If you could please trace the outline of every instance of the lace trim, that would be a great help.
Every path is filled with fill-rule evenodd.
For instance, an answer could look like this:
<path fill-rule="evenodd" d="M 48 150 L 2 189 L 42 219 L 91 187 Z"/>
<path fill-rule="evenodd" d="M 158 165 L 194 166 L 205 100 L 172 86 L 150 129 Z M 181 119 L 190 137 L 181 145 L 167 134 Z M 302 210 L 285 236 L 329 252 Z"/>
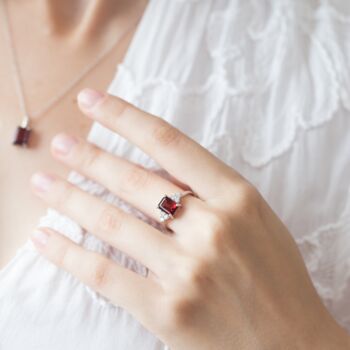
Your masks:
<path fill-rule="evenodd" d="M 350 241 L 349 232 L 350 234 L 350 190 L 349 188 L 346 204 L 339 218 L 336 222 L 327 224 L 304 236 L 296 239 L 296 241 L 303 256 L 306 265 L 316 288 L 327 305 L 331 307 L 345 297 L 346 288 L 350 288 L 350 261 L 349 257 Z"/>
<path fill-rule="evenodd" d="M 342 61 L 337 59 L 337 54 L 331 47 L 338 44 L 309 29 L 316 18 L 326 25 L 330 17 L 346 20 L 336 8 L 325 2 L 319 5 L 301 2 L 282 1 L 275 3 L 262 3 L 254 1 L 239 3 L 231 3 L 222 1 L 209 16 L 205 30 L 203 54 L 195 58 L 199 66 L 202 64 L 212 70 L 205 81 L 189 86 L 166 78 L 135 76 L 127 65 L 118 65 L 118 76 L 129 88 L 131 100 L 136 101 L 149 100 L 153 96 L 176 95 L 170 100 L 186 104 L 185 95 L 194 106 L 192 96 L 209 100 L 211 95 L 215 97 L 214 101 L 235 103 L 229 113 L 235 113 L 235 118 L 242 121 L 236 130 L 236 134 L 245 135 L 243 141 L 238 143 L 237 152 L 241 152 L 242 160 L 254 168 L 263 167 L 290 151 L 298 139 L 298 134 L 323 126 L 332 120 L 341 107 L 341 103 L 350 110 L 350 99 L 344 76 L 345 69 L 338 67 Z M 284 79 L 288 80 L 286 64 L 294 61 L 293 85 L 286 84 L 286 88 L 294 90 L 285 99 L 281 89 L 281 83 Z M 206 117 L 213 124 L 220 114 L 220 106 L 214 102 L 215 106 Z M 302 57 L 302 46 L 291 45 L 291 39 L 310 46 L 310 55 L 306 58 Z M 256 57 L 263 59 L 257 61 L 257 76 L 249 65 L 249 58 Z M 237 112 L 237 107 L 242 103 L 252 110 Z M 234 133 L 232 122 L 227 122 L 228 133 Z M 177 106 L 172 105 L 167 107 L 173 114 Z M 301 65 L 304 70 L 302 75 L 296 68 Z M 214 135 L 216 129 L 212 129 L 211 138 L 218 137 Z M 167 76 L 161 69 L 159 76 Z M 344 28 L 339 28 L 340 32 L 346 34 Z M 308 100 L 299 97 L 309 96 Z M 272 65 L 280 67 L 273 70 Z M 266 5 L 270 11 L 266 14 Z M 342 52 L 348 55 L 344 47 Z M 209 143 L 215 142 L 212 138 Z"/>
<path fill-rule="evenodd" d="M 319 19 L 327 18 L 330 16 L 334 19 L 338 21 L 343 23 L 350 24 L 350 16 L 347 16 L 342 13 L 337 9 L 326 2 L 326 3 L 321 4 L 318 10 L 315 15 L 315 18 L 321 18 Z"/>
<path fill-rule="evenodd" d="M 294 114 L 290 114 L 289 123 L 289 131 L 284 136 L 277 147 L 270 149 L 270 152 L 264 155 L 256 156 L 255 152 L 249 149 L 247 150 L 243 145 L 236 142 L 234 150 L 241 153 L 242 160 L 252 167 L 257 168 L 265 167 L 273 161 L 279 158 L 291 150 L 293 146 L 297 141 L 300 133 L 309 131 L 321 127 L 334 120 L 340 107 L 340 98 L 338 94 L 328 114 L 326 114 L 322 119 L 307 121 L 300 111 L 295 110 Z M 181 95 L 189 95 L 187 94 L 201 95 L 208 92 L 212 89 L 217 91 L 214 85 L 218 85 L 227 87 L 228 81 L 221 76 L 213 74 L 203 86 L 194 86 L 182 89 L 180 86 L 173 82 L 160 79 L 148 80 L 134 87 L 136 83 L 132 77 L 132 73 L 125 67 L 120 67 L 133 87 L 128 91 L 134 91 L 133 96 L 129 99 L 136 101 L 147 95 L 147 89 L 156 88 L 162 91 L 164 85 L 172 90 L 173 93 Z M 209 129 L 212 131 L 208 136 L 208 140 L 202 140 L 201 144 L 207 144 L 207 148 L 214 151 L 218 157 L 225 157 L 229 161 L 235 156 L 228 147 L 224 147 L 223 152 L 215 151 L 222 139 L 227 140 L 231 138 L 231 143 L 236 139 L 242 139 L 237 135 L 233 135 L 239 133 L 243 134 L 241 129 L 233 130 L 227 130 L 222 133 L 215 133 L 218 113 L 216 109 L 214 115 L 208 116 Z M 254 150 L 259 149 L 260 145 L 264 140 L 258 140 L 256 134 L 260 124 L 258 120 L 252 120 L 249 125 L 247 120 L 246 129 L 242 131 L 247 137 L 244 145 L 250 145 L 255 144 Z M 248 87 L 240 89 L 232 87 L 226 89 L 226 96 L 242 97 L 251 94 L 252 89 Z M 152 160 L 146 160 L 144 155 L 140 154 L 137 161 L 144 161 L 148 164 L 152 164 Z M 219 105 L 218 108 L 223 108 Z"/>
<path fill-rule="evenodd" d="M 265 122 L 265 117 L 256 115 L 246 116 L 245 125 L 241 126 L 240 132 L 246 135 L 244 143 L 240 144 L 236 151 L 240 151 L 243 160 L 252 167 L 258 168 L 266 166 L 292 149 L 293 145 L 297 142 L 298 136 L 301 132 L 305 132 L 324 125 L 333 120 L 335 116 L 341 107 L 342 100 L 343 106 L 350 109 L 350 100 L 346 91 L 338 76 L 333 62 L 326 49 L 321 42 L 309 34 L 310 40 L 319 53 L 328 75 L 329 83 L 325 84 L 329 90 L 327 101 L 327 106 L 321 114 L 307 118 L 307 112 L 297 107 L 290 111 L 283 117 L 283 121 L 287 121 L 289 125 L 278 137 L 278 141 L 271 143 L 264 135 L 271 135 L 273 127 L 275 137 L 278 126 L 271 122 Z M 141 82 L 137 82 L 131 71 L 124 65 L 119 66 L 119 77 L 129 85 L 132 92 L 131 100 L 137 101 L 146 98 L 148 92 L 154 93 L 154 89 L 181 96 L 197 96 L 201 98 L 206 98 L 202 95 L 221 92 L 221 98 L 215 99 L 223 102 L 231 97 L 238 98 L 251 98 L 254 94 L 254 83 L 246 83 L 242 86 L 231 86 L 228 77 L 226 59 L 238 58 L 238 49 L 229 48 L 230 56 L 218 59 L 220 63 L 216 65 L 221 67 L 207 78 L 203 85 L 183 86 L 175 82 L 159 78 L 149 78 Z M 209 123 L 215 123 L 221 106 L 218 106 L 208 118 Z M 285 55 L 286 49 L 282 47 L 279 55 Z M 314 107 L 313 114 L 322 108 Z M 220 137 L 213 132 L 210 137 Z M 219 55 L 214 49 L 213 57 Z M 173 100 L 180 100 L 174 96 Z M 215 141 L 210 139 L 210 143 Z"/>
<path fill-rule="evenodd" d="M 231 86 L 224 74 L 214 73 L 209 76 L 203 84 L 190 86 L 179 84 L 173 81 L 155 77 L 153 78 L 148 78 L 141 82 L 137 82 L 135 77 L 130 69 L 124 64 L 118 64 L 118 74 L 120 74 L 121 79 L 126 79 L 129 85 L 133 86 L 132 95 L 134 99 L 138 99 L 146 94 L 146 90 L 150 90 L 156 88 L 163 88 L 164 86 L 180 96 L 187 95 L 202 95 L 207 93 L 218 85 L 224 86 L 226 95 L 229 96 L 234 96 L 247 95 L 252 93 L 253 87 L 249 86 L 238 88 Z M 232 56 L 227 57 L 231 58 Z"/>
<path fill-rule="evenodd" d="M 221 66 L 220 70 L 225 70 L 225 75 L 229 75 L 228 66 L 223 64 L 227 52 L 241 52 L 241 59 L 244 64 L 246 55 L 242 53 L 249 37 L 257 40 L 271 43 L 271 31 L 278 33 L 272 62 L 277 62 L 281 66 L 287 61 L 287 57 L 294 57 L 288 53 L 291 49 L 287 47 L 288 39 L 288 28 L 299 28 L 303 30 L 305 36 L 308 36 L 314 50 L 319 56 L 323 65 L 324 79 L 327 79 L 319 89 L 323 86 L 328 92 L 326 108 L 320 108 L 322 103 L 319 97 L 310 113 L 301 105 L 285 114 L 283 120 L 289 122 L 288 128 L 279 128 L 277 117 L 279 113 L 275 111 L 276 117 L 271 117 L 267 120 L 266 115 L 258 116 L 256 110 L 254 115 L 247 114 L 246 126 L 244 133 L 246 137 L 244 145 L 240 147 L 243 160 L 251 166 L 259 168 L 267 165 L 273 160 L 278 158 L 290 150 L 297 140 L 300 131 L 308 131 L 314 128 L 322 126 L 333 119 L 336 113 L 340 108 L 340 101 L 343 100 L 344 106 L 348 105 L 348 99 L 336 69 L 331 54 L 332 50 L 327 48 L 317 37 L 306 30 L 303 20 L 298 20 L 290 10 L 284 11 L 284 6 L 275 6 L 266 26 L 258 33 L 249 25 L 246 31 L 241 30 L 241 36 L 237 38 L 234 45 L 230 39 L 235 28 L 230 24 L 236 22 L 236 14 L 231 11 L 212 13 L 208 28 L 208 49 L 211 55 L 217 62 L 216 66 Z M 261 82 L 257 81 L 252 77 L 244 77 L 245 82 L 254 79 L 250 86 L 256 86 L 255 93 L 258 102 L 263 96 L 258 87 L 261 86 Z M 283 131 L 275 142 L 268 141 L 266 135 L 276 135 L 276 129 Z M 218 32 L 214 40 L 210 40 L 210 32 Z M 269 92 L 273 95 L 278 87 L 276 83 Z M 318 93 L 326 95 L 322 92 L 315 91 L 311 96 Z M 235 31 L 240 33 L 240 27 Z M 274 78 L 281 81 L 281 77 Z M 240 17 L 245 14 L 240 12 Z M 269 45 L 263 45 L 266 49 Z M 265 103 L 260 106 L 264 108 Z M 232 70 L 233 61 L 230 67 Z M 231 28 L 230 32 L 227 27 Z"/>

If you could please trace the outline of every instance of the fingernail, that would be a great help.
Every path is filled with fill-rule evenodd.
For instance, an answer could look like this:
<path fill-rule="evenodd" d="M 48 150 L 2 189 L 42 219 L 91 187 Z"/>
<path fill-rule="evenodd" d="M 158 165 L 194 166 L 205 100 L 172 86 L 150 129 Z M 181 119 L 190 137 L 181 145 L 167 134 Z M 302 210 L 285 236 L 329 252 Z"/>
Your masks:
<path fill-rule="evenodd" d="M 80 106 L 85 109 L 90 109 L 94 107 L 104 96 L 104 94 L 103 93 L 96 90 L 86 88 L 81 91 L 78 95 L 77 99 Z"/>
<path fill-rule="evenodd" d="M 32 232 L 30 237 L 37 247 L 38 246 L 40 247 L 38 248 L 45 247 L 47 244 L 49 236 L 48 232 L 38 229 L 37 229 Z"/>
<path fill-rule="evenodd" d="M 36 173 L 32 175 L 31 179 L 30 179 L 35 188 L 42 192 L 47 192 L 51 186 L 55 179 L 51 176 L 43 173 Z"/>
<path fill-rule="evenodd" d="M 54 149 L 54 150 L 63 155 L 67 155 L 71 150 L 76 143 L 77 145 L 78 140 L 74 137 L 64 134 L 59 134 L 54 137 L 52 141 L 52 145 Z"/>

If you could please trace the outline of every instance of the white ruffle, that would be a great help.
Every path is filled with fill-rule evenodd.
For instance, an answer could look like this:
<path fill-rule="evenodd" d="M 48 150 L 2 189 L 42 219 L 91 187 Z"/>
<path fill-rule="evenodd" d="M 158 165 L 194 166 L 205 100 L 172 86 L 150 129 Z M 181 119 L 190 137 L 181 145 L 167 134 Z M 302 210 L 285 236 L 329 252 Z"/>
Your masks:
<path fill-rule="evenodd" d="M 350 246 L 350 241 L 349 237 L 350 229 L 350 189 L 349 187 L 347 202 L 343 210 L 336 221 L 320 227 L 314 231 L 296 240 L 300 250 L 303 256 L 309 272 L 316 288 L 328 308 L 342 325 L 350 330 L 350 317 L 349 308 L 345 307 L 348 303 L 350 290 L 350 258 L 349 254 Z"/>

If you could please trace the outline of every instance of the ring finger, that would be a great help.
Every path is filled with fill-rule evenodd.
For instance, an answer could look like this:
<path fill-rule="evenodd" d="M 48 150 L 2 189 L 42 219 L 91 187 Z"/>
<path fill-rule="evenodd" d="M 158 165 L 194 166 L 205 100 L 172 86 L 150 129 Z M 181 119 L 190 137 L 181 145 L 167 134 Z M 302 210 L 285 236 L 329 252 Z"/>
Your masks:
<path fill-rule="evenodd" d="M 59 134 L 52 140 L 52 152 L 53 156 L 67 165 L 93 179 L 105 186 L 113 193 L 119 196 L 155 220 L 159 220 L 159 212 L 156 205 L 165 194 L 170 195 L 177 192 L 184 192 L 180 187 L 157 174 L 127 160 L 121 157 L 115 156 L 102 150 L 96 146 L 80 138 L 64 134 Z M 188 228 L 190 223 L 194 220 L 196 215 L 203 204 L 199 198 L 192 196 L 187 196 L 182 199 L 183 206 L 176 215 L 176 220 L 167 220 L 167 227 L 176 232 L 180 232 Z"/>

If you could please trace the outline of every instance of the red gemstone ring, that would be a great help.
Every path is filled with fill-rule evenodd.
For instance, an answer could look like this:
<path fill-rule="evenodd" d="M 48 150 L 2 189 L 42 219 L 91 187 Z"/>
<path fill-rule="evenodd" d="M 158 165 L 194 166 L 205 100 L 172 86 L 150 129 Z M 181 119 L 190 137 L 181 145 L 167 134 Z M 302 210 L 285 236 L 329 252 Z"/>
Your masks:
<path fill-rule="evenodd" d="M 157 209 L 159 209 L 160 213 L 160 221 L 163 222 L 169 219 L 173 219 L 174 215 L 178 208 L 182 206 L 180 200 L 185 196 L 189 194 L 193 195 L 195 194 L 191 191 L 185 191 L 181 193 L 179 192 L 175 193 L 169 196 L 165 195 L 158 204 Z"/>

